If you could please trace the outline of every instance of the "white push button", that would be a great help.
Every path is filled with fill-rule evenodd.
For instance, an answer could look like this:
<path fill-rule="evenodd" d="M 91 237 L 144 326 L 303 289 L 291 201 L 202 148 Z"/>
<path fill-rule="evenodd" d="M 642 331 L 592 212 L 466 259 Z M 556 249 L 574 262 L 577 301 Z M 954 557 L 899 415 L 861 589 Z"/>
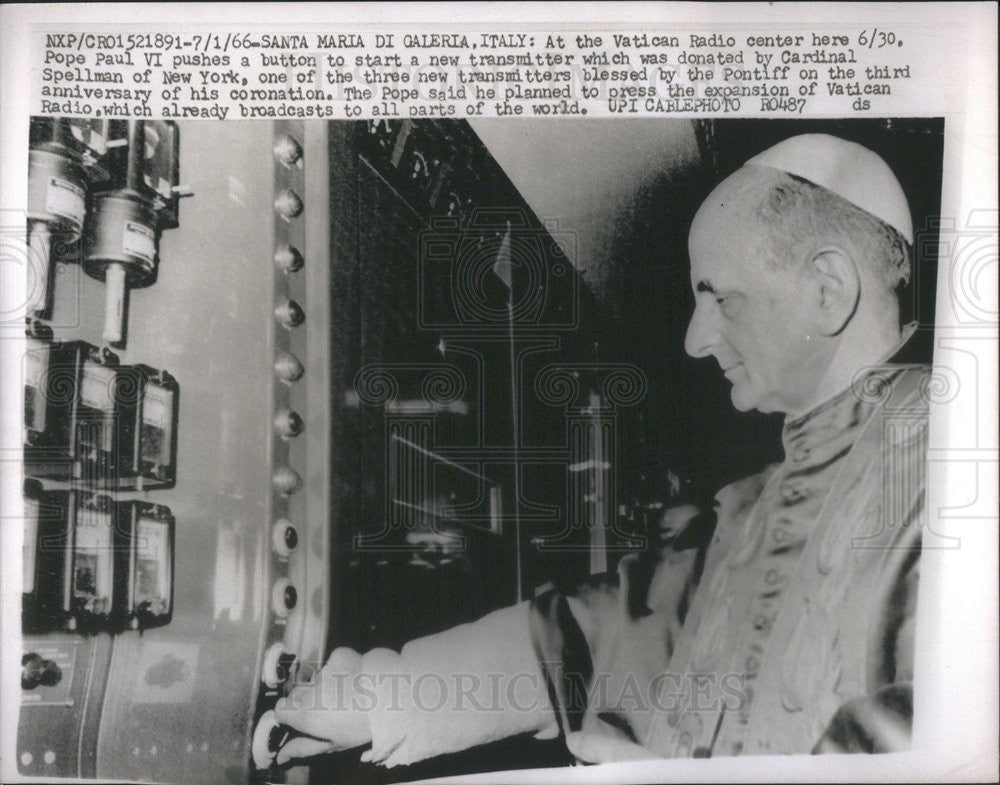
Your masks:
<path fill-rule="evenodd" d="M 272 531 L 272 545 L 275 551 L 279 556 L 288 557 L 297 546 L 298 542 L 298 535 L 296 529 L 289 520 L 283 518 L 275 522 Z"/>
<path fill-rule="evenodd" d="M 270 689 L 275 689 L 287 680 L 295 664 L 295 656 L 286 650 L 282 642 L 275 642 L 265 653 L 262 668 L 261 680 Z"/>
<path fill-rule="evenodd" d="M 282 578 L 275 582 L 272 591 L 272 608 L 275 614 L 280 618 L 285 618 L 297 604 L 297 594 L 296 590 L 286 578 Z"/>
<path fill-rule="evenodd" d="M 272 748 L 271 737 L 278 730 L 279 725 L 272 709 L 262 715 L 254 731 L 251 748 L 254 765 L 260 770 L 265 770 L 270 767 L 277 750 Z"/>

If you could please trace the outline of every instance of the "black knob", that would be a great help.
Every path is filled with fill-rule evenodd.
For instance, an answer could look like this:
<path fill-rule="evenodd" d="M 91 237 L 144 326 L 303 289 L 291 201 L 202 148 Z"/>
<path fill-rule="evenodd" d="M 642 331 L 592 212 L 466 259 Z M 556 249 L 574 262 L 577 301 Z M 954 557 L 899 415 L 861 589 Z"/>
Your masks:
<path fill-rule="evenodd" d="M 295 655 L 289 652 L 284 652 L 279 656 L 276 670 L 279 683 L 283 683 L 289 679 L 292 674 L 296 661 Z"/>
<path fill-rule="evenodd" d="M 53 661 L 45 659 L 36 653 L 31 652 L 22 656 L 22 666 L 21 681 L 22 689 L 31 690 L 39 686 L 55 686 L 62 679 L 62 672 L 58 665 Z"/>
<path fill-rule="evenodd" d="M 43 660 L 43 667 L 40 681 L 43 686 L 55 686 L 61 681 L 62 675 L 61 669 L 54 661 L 48 660 Z"/>
<path fill-rule="evenodd" d="M 294 609 L 297 603 L 297 593 L 294 587 L 290 585 L 285 588 L 284 595 L 284 601 L 286 608 L 290 610 Z"/>
<path fill-rule="evenodd" d="M 42 658 L 36 653 L 31 652 L 22 656 L 22 666 L 21 681 L 22 689 L 29 690 L 33 689 L 40 684 L 40 677 Z"/>

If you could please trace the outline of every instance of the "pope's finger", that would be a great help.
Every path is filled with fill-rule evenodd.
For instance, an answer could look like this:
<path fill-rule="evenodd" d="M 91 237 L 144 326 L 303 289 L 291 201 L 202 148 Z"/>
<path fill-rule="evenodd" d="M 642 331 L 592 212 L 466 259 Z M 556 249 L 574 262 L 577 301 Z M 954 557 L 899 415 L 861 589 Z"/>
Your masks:
<path fill-rule="evenodd" d="M 275 759 L 278 765 L 283 765 L 291 760 L 302 759 L 329 752 L 335 751 L 336 747 L 332 742 L 305 736 L 298 736 L 287 742 L 278 752 Z"/>
<path fill-rule="evenodd" d="M 334 724 L 330 711 L 345 710 L 325 706 L 320 685 L 301 685 L 293 690 L 288 697 L 280 700 L 275 705 L 274 712 L 278 722 L 304 733 L 324 739 L 330 738 Z"/>
<path fill-rule="evenodd" d="M 568 734 L 566 738 L 567 747 L 574 756 L 581 760 L 591 763 L 600 763 L 650 759 L 655 757 L 650 751 L 640 745 L 628 741 L 606 737 L 596 734 L 579 731 Z"/>
<path fill-rule="evenodd" d="M 893 752 L 909 750 L 911 745 L 911 736 L 908 722 L 898 714 L 890 710 L 875 705 L 872 711 L 870 720 L 866 728 L 873 740 L 877 751 Z"/>
<path fill-rule="evenodd" d="M 816 755 L 827 754 L 843 753 L 847 750 L 828 736 L 823 736 L 811 752 Z"/>
<path fill-rule="evenodd" d="M 356 673 L 361 669 L 362 659 L 362 655 L 350 648 L 346 647 L 338 647 L 332 652 L 323 668 L 324 671 L 331 671 L 345 673 Z"/>
<path fill-rule="evenodd" d="M 583 733 L 578 731 L 567 734 L 565 741 L 567 748 L 572 755 L 579 760 L 586 762 L 593 762 L 589 759 L 589 755 L 585 747 Z"/>

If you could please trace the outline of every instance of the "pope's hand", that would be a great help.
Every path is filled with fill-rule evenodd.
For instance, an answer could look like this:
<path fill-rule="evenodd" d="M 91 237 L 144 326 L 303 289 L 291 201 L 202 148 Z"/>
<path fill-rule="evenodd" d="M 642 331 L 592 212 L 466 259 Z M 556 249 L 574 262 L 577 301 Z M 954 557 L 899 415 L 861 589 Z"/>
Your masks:
<path fill-rule="evenodd" d="M 294 759 L 358 747 L 371 742 L 368 712 L 373 706 L 373 693 L 362 686 L 362 656 L 354 650 L 342 647 L 334 650 L 327 662 L 311 682 L 294 686 L 287 697 L 278 701 L 274 710 L 277 721 L 305 735 L 293 738 L 279 750 L 275 761 L 280 765 Z"/>
<path fill-rule="evenodd" d="M 813 749 L 813 754 L 836 753 L 879 753 L 909 751 L 911 741 L 912 709 L 912 685 L 905 683 L 887 685 L 872 695 L 859 697 L 847 702 L 836 713 L 823 736 Z"/>
<path fill-rule="evenodd" d="M 607 763 L 640 760 L 650 760 L 658 757 L 647 749 L 636 743 L 627 740 L 602 735 L 598 733 L 580 731 L 569 733 L 566 738 L 567 748 L 577 759 L 586 763 Z"/>

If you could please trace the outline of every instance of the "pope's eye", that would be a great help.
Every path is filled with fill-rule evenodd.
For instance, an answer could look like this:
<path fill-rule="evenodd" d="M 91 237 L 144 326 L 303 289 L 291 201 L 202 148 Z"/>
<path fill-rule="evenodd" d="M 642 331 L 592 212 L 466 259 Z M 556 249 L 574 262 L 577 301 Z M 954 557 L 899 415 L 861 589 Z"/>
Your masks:
<path fill-rule="evenodd" d="M 716 304 L 724 318 L 731 318 L 734 316 L 736 305 L 736 301 L 733 296 L 726 294 L 724 295 L 715 295 Z"/>

